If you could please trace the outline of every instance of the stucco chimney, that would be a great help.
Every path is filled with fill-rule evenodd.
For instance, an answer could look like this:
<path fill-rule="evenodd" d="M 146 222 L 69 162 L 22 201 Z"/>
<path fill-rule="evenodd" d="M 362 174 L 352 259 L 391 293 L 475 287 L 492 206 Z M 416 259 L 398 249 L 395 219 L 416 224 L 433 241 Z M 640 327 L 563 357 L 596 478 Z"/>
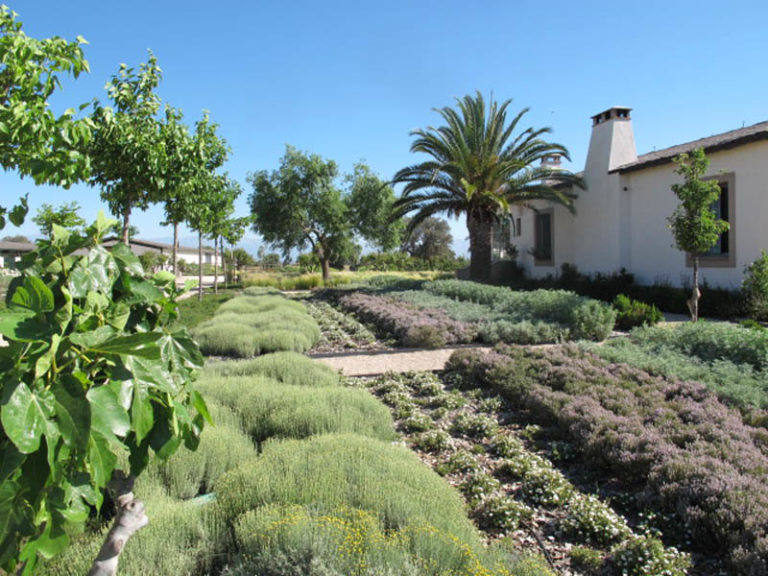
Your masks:
<path fill-rule="evenodd" d="M 586 171 L 594 173 L 604 173 L 636 160 L 637 156 L 630 113 L 631 108 L 615 106 L 592 117 L 592 131 L 586 163 Z"/>
<path fill-rule="evenodd" d="M 561 154 L 554 153 L 547 156 L 543 157 L 541 161 L 541 165 L 547 167 L 554 169 L 561 169 Z"/>

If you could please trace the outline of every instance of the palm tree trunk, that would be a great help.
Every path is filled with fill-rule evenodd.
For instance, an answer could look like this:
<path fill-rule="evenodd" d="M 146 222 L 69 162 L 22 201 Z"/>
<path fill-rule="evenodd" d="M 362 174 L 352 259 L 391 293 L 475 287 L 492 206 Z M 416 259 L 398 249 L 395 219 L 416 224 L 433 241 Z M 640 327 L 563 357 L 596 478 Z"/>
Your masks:
<path fill-rule="evenodd" d="M 474 211 L 467 214 L 467 224 L 469 232 L 470 250 L 470 279 L 476 281 L 485 282 L 489 280 L 491 275 L 492 231 L 493 215 L 482 211 Z"/>

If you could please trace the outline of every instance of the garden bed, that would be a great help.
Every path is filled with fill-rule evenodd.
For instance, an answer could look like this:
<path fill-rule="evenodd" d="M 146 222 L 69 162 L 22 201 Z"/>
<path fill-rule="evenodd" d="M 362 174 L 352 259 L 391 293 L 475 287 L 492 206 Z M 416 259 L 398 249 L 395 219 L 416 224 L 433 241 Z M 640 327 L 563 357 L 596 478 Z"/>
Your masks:
<path fill-rule="evenodd" d="M 768 466 L 768 437 L 763 429 L 745 426 L 738 412 L 723 405 L 704 385 L 661 378 L 623 364 L 611 364 L 574 346 L 567 346 L 537 351 L 506 347 L 485 355 L 468 352 L 455 353 L 446 373 L 463 387 L 498 394 L 516 410 L 523 411 L 528 422 L 545 425 L 572 444 L 581 463 L 594 469 L 594 483 L 622 494 L 622 505 L 632 514 L 652 512 L 655 524 L 675 543 L 688 546 L 703 557 L 714 555 L 727 563 L 731 574 L 765 574 L 768 560 L 768 486 L 764 483 Z"/>
<path fill-rule="evenodd" d="M 457 280 L 440 280 L 429 282 L 396 281 L 383 278 L 355 291 L 344 289 L 323 291 L 320 296 L 374 328 L 382 338 L 389 338 L 406 347 L 437 347 L 470 342 L 495 343 L 541 344 L 583 339 L 601 341 L 611 333 L 616 319 L 616 312 L 609 306 L 569 292 L 541 290 L 529 292 L 515 292 L 505 288 Z"/>
<path fill-rule="evenodd" d="M 373 332 L 351 315 L 338 310 L 325 301 L 313 297 L 302 300 L 305 305 L 309 314 L 315 319 L 321 329 L 321 338 L 309 352 L 313 354 L 321 354 L 340 353 L 354 351 L 366 351 L 381 350 L 387 348 L 384 344 L 378 341 Z"/>
<path fill-rule="evenodd" d="M 494 394 L 486 395 L 478 390 L 464 391 L 448 378 L 443 381 L 432 373 L 387 374 L 370 380 L 349 380 L 352 385 L 366 387 L 390 407 L 399 430 L 419 456 L 461 491 L 476 523 L 492 539 L 517 549 L 544 553 L 559 574 L 636 574 L 666 576 L 685 574 L 689 558 L 672 548 L 665 548 L 657 538 L 645 535 L 645 527 L 634 518 L 630 522 L 597 495 L 578 489 L 589 485 L 582 470 L 574 473 L 575 448 L 567 442 L 554 442 L 542 451 L 535 440 L 540 430 L 538 426 L 526 426 L 515 418 L 519 414 Z M 639 552 L 649 555 L 645 563 L 634 555 Z M 564 475 L 559 468 L 569 469 L 569 476 Z"/>
<path fill-rule="evenodd" d="M 698 321 L 700 322 L 653 328 L 638 328 L 630 333 L 629 337 L 610 341 L 601 346 L 585 345 L 587 349 L 609 361 L 626 363 L 661 377 L 700 382 L 708 387 L 724 402 L 740 410 L 746 422 L 758 426 L 768 427 L 768 330 L 749 328 L 727 323 Z"/>
<path fill-rule="evenodd" d="M 235 357 L 252 357 L 264 353 L 285 350 L 305 352 L 320 340 L 321 335 L 319 325 L 307 312 L 303 304 L 286 298 L 273 290 L 253 287 L 246 289 L 244 294 L 236 297 L 220 305 L 211 319 L 196 326 L 192 334 L 198 342 L 202 352 L 208 355 Z"/>

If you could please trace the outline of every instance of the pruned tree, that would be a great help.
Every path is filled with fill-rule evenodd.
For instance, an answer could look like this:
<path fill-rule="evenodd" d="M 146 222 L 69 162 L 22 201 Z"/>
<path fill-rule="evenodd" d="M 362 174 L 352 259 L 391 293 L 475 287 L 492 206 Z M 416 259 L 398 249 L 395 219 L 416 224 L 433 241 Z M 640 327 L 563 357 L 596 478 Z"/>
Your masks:
<path fill-rule="evenodd" d="M 150 203 L 160 200 L 160 192 L 164 185 L 165 148 L 160 123 L 157 118 L 161 102 L 156 90 L 162 77 L 162 72 L 151 50 L 147 62 L 140 65 L 138 70 L 121 63 L 119 70 L 105 86 L 113 107 L 107 107 L 97 102 L 93 117 L 95 127 L 93 140 L 89 148 L 92 165 L 90 184 L 101 188 L 101 197 L 107 204 L 112 214 L 122 219 L 122 241 L 129 245 L 128 230 L 133 209 L 146 209 Z"/>
<path fill-rule="evenodd" d="M 264 170 L 249 174 L 248 180 L 252 187 L 250 198 L 251 210 L 254 220 L 253 228 L 267 243 L 280 249 L 286 257 L 295 249 L 302 250 L 310 247 L 320 263 L 324 283 L 329 280 L 331 263 L 345 260 L 356 251 L 350 237 L 355 233 L 374 244 L 391 244 L 397 237 L 392 228 L 398 226 L 390 220 L 391 192 L 364 164 L 357 164 L 354 173 L 344 179 L 348 189 L 344 190 L 339 186 L 339 172 L 335 162 L 314 154 L 307 154 L 288 145 L 277 170 L 270 172 Z"/>
<path fill-rule="evenodd" d="M 198 235 L 198 299 L 202 301 L 203 289 L 202 285 L 203 269 L 202 242 L 204 236 L 209 235 L 210 225 L 218 198 L 227 183 L 226 178 L 216 173 L 228 158 L 229 149 L 225 140 L 218 135 L 218 124 L 210 122 L 209 113 L 205 112 L 203 118 L 196 123 L 193 137 L 192 152 L 195 164 L 193 175 L 188 181 L 190 199 L 186 216 L 186 222 Z"/>
<path fill-rule="evenodd" d="M 174 275 L 178 275 L 178 260 L 179 228 L 180 224 L 186 221 L 190 206 L 195 201 L 190 192 L 191 188 L 190 181 L 194 178 L 196 167 L 196 156 L 193 149 L 194 142 L 187 127 L 183 122 L 183 115 L 181 110 L 166 106 L 165 113 L 165 118 L 160 127 L 160 133 L 164 149 L 163 180 L 162 187 L 159 193 L 159 199 L 163 204 L 165 219 L 162 225 L 171 225 L 173 229 L 172 268 Z"/>
<path fill-rule="evenodd" d="M 692 297 L 687 301 L 692 321 L 697 322 L 699 314 L 699 301 L 702 295 L 699 286 L 699 273 L 700 258 L 715 246 L 723 233 L 729 229 L 729 223 L 718 218 L 713 208 L 720 195 L 720 187 L 717 181 L 703 179 L 710 165 L 703 149 L 699 148 L 689 153 L 684 153 L 674 158 L 677 165 L 676 173 L 684 178 L 683 183 L 673 184 L 672 191 L 680 202 L 673 214 L 667 219 L 674 238 L 676 247 L 690 255 L 693 271 Z"/>
<path fill-rule="evenodd" d="M 49 238 L 51 237 L 54 224 L 62 227 L 72 229 L 82 228 L 86 222 L 79 214 L 80 206 L 78 202 L 73 201 L 68 203 L 63 203 L 56 207 L 47 203 L 43 203 L 39 208 L 32 220 L 38 227 L 42 235 Z"/>
<path fill-rule="evenodd" d="M 69 75 L 76 78 L 90 70 L 82 48 L 86 41 L 80 36 L 71 42 L 59 37 L 53 37 L 40 40 L 26 35 L 16 13 L 5 6 L 0 6 L 0 165 L 5 171 L 16 170 L 21 177 L 29 176 L 38 184 L 55 184 L 66 188 L 88 176 L 90 166 L 86 148 L 92 136 L 92 121 L 88 118 L 77 118 L 75 109 L 70 108 L 56 116 L 49 107 L 49 99 L 60 87 L 60 75 Z M 15 226 L 20 226 L 26 217 L 28 206 L 26 196 L 12 207 L 0 203 L 0 229 L 4 228 L 7 217 Z M 81 111 L 88 105 L 78 107 Z"/>
<path fill-rule="evenodd" d="M 225 267 L 229 262 L 230 266 L 236 269 L 249 265 L 255 265 L 255 258 L 242 248 L 236 250 L 233 246 L 242 240 L 248 227 L 252 224 L 252 216 L 233 218 L 228 219 L 227 225 L 221 239 L 223 252 L 223 244 L 225 240 L 230 246 L 229 253 L 224 255 L 222 262 Z M 225 268 L 224 273 L 226 282 L 228 281 L 227 270 Z"/>
<path fill-rule="evenodd" d="M 230 232 L 230 228 L 232 224 L 232 215 L 234 211 L 234 202 L 242 192 L 242 188 L 239 183 L 223 175 L 221 179 L 221 186 L 215 192 L 211 198 L 210 217 L 206 225 L 207 235 L 214 243 L 214 293 L 218 293 L 218 257 L 224 250 L 220 246 L 225 235 Z"/>

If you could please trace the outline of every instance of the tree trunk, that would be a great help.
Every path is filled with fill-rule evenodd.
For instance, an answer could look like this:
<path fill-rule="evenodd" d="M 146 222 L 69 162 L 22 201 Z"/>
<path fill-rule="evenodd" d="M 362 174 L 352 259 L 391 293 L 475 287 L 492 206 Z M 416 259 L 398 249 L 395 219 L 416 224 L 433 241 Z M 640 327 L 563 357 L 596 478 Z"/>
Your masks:
<path fill-rule="evenodd" d="M 129 538 L 149 522 L 144 510 L 144 504 L 135 498 L 132 491 L 134 482 L 134 476 L 126 476 L 120 472 L 116 472 L 110 483 L 110 488 L 113 493 L 118 505 L 118 512 L 101 548 L 87 576 L 114 576 L 117 571 L 119 558 Z"/>
<path fill-rule="evenodd" d="M 214 237 L 214 293 L 217 294 L 218 292 L 218 253 L 219 255 L 218 247 L 219 243 L 217 237 Z"/>
<path fill-rule="evenodd" d="M 692 256 L 693 276 L 693 286 L 691 298 L 687 302 L 688 307 L 690 312 L 692 321 L 697 322 L 699 315 L 699 301 L 701 297 L 701 293 L 699 289 L 699 256 Z"/>
<path fill-rule="evenodd" d="M 472 212 L 467 215 L 467 224 L 469 232 L 470 250 L 470 279 L 475 281 L 486 282 L 490 279 L 491 271 L 492 233 L 493 215 L 482 211 Z"/>
<path fill-rule="evenodd" d="M 225 282 L 224 288 L 226 289 L 228 286 L 227 270 L 226 263 L 226 257 L 225 250 L 223 242 L 224 242 L 223 237 L 220 240 L 220 251 L 222 255 L 222 273 L 224 277 L 224 284 Z"/>
<path fill-rule="evenodd" d="M 174 234 L 173 237 L 172 262 L 174 276 L 178 276 L 178 268 L 177 270 L 178 262 L 178 222 L 174 222 L 173 227 Z"/>
<path fill-rule="evenodd" d="M 323 285 L 326 286 L 330 279 L 330 263 L 328 258 L 322 257 L 320 260 L 321 264 Z"/>
<path fill-rule="evenodd" d="M 202 236 L 202 232 L 198 230 L 198 300 L 202 302 L 203 294 L 203 277 Z"/>
<path fill-rule="evenodd" d="M 123 218 L 122 240 L 126 245 L 130 245 L 129 231 L 130 223 L 130 219 L 132 208 L 130 203 L 126 207 Z"/>

